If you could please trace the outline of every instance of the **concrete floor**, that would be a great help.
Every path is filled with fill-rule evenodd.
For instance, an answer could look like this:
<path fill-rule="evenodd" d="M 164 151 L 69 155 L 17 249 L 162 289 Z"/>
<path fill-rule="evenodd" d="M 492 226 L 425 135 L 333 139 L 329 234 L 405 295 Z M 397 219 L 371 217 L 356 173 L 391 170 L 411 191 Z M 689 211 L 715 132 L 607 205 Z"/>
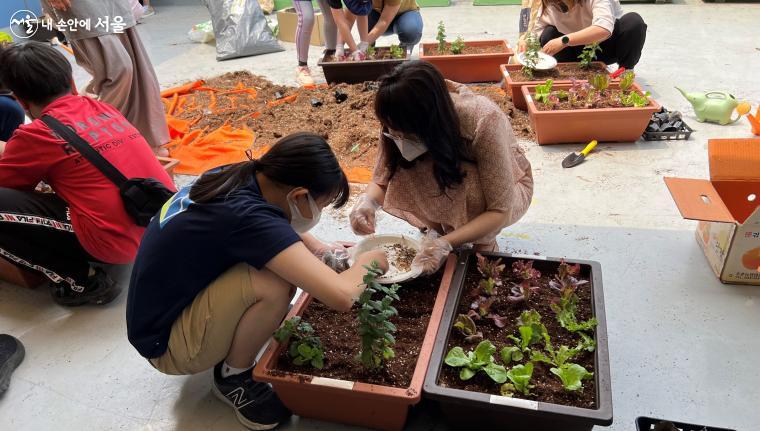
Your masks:
<path fill-rule="evenodd" d="M 760 430 L 760 377 L 755 366 L 760 353 L 760 287 L 721 285 L 713 275 L 694 239 L 694 222 L 682 220 L 663 183 L 662 176 L 707 177 L 706 142 L 711 137 L 748 137 L 747 121 L 729 126 L 702 125 L 695 122 L 689 106 L 673 88 L 677 83 L 690 90 L 729 90 L 741 99 L 760 103 L 760 86 L 757 81 L 760 64 L 760 4 L 712 4 L 691 0 L 665 5 L 644 4 L 626 5 L 625 10 L 639 12 L 649 24 L 648 43 L 636 76 L 664 106 L 685 112 L 688 123 L 697 130 L 690 141 L 601 145 L 582 166 L 563 171 L 559 161 L 576 146 L 539 147 L 525 142 L 536 184 L 534 203 L 519 224 L 506 229 L 499 240 L 502 250 L 597 260 L 603 266 L 609 334 L 615 419 L 610 431 L 633 431 L 635 416 L 648 415 L 749 431 Z M 230 409 L 210 394 L 210 373 L 187 377 L 167 377 L 153 370 L 127 343 L 124 318 L 125 294 L 107 307 L 62 308 L 51 302 L 45 289 L 30 290 L 4 285 L 0 289 L 0 331 L 18 336 L 27 346 L 27 358 L 15 374 L 10 389 L 0 401 L 0 430 L 220 430 L 241 429 Z M 157 1 L 158 15 L 139 26 L 163 86 L 244 68 L 281 83 L 293 84 L 294 46 L 285 43 L 286 52 L 218 63 L 212 46 L 189 43 L 185 36 L 190 25 L 208 19 L 202 6 L 164 6 Z M 435 23 L 445 19 L 449 33 L 466 38 L 499 37 L 516 40 L 517 6 L 481 7 L 460 4 L 447 8 L 424 9 L 425 40 L 433 40 Z M 324 217 L 316 232 L 326 239 L 353 239 L 344 212 Z M 350 429 L 332 424 L 297 419 L 283 429 L 302 430 L 335 430 Z M 413 233 L 407 225 L 385 216 L 378 230 Z M 424 413 L 414 418 L 412 429 L 445 429 Z M 76 81 L 83 83 L 87 77 L 79 70 Z M 311 49 L 314 65 L 320 50 Z"/>

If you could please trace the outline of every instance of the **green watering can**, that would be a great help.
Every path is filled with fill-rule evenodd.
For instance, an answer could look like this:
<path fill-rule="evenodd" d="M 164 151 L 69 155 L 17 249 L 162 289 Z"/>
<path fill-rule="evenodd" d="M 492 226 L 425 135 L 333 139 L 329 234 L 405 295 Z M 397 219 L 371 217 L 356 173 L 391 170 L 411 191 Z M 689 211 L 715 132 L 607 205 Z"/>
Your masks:
<path fill-rule="evenodd" d="M 674 87 L 692 104 L 698 121 L 701 122 L 711 122 L 726 125 L 735 122 L 743 115 L 749 112 L 750 106 L 747 102 L 740 102 L 732 95 L 726 92 L 721 92 L 715 91 L 704 93 L 700 93 L 696 92 L 688 93 L 678 87 Z M 736 118 L 731 118 L 735 108 L 739 114 Z"/>

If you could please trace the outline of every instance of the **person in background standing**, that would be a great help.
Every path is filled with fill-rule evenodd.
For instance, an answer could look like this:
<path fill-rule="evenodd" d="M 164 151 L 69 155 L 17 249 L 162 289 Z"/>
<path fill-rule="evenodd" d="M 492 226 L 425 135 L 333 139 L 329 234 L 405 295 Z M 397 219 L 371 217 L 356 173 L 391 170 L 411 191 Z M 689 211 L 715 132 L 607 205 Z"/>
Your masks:
<path fill-rule="evenodd" d="M 307 63 L 311 36 L 315 20 L 315 16 L 313 6 L 311 0 L 294 0 L 293 5 L 298 18 L 298 24 L 296 30 L 296 49 L 298 62 L 298 66 L 296 70 L 297 82 L 301 85 L 314 85 L 314 81 Z M 326 49 L 325 55 L 334 55 L 337 41 L 337 27 L 332 15 L 328 0 L 317 0 L 324 19 L 324 36 Z"/>
<path fill-rule="evenodd" d="M 415 0 L 373 0 L 372 4 L 373 8 L 368 17 L 368 25 L 369 29 L 368 40 L 369 44 L 374 44 L 380 36 L 398 35 L 399 45 L 410 53 L 415 45 L 419 43 L 422 37 L 423 23 L 419 8 Z"/>
<path fill-rule="evenodd" d="M 335 57 L 340 61 L 348 59 L 352 61 L 361 61 L 366 59 L 366 53 L 370 43 L 367 42 L 368 30 L 368 16 L 372 5 L 370 0 L 328 0 L 331 9 L 332 15 L 338 29 L 338 33 Z M 351 30 L 355 22 L 356 23 L 360 38 L 360 43 L 356 44 L 351 34 Z M 347 57 L 344 50 L 344 43 L 347 43 L 349 48 L 349 54 Z M 344 3 L 346 7 L 345 11 L 343 8 Z"/>
<path fill-rule="evenodd" d="M 136 23 L 129 2 L 125 0 L 43 0 L 43 5 L 56 22 L 72 20 L 90 20 L 89 29 L 82 25 L 74 31 L 70 28 L 63 29 L 74 51 L 77 63 L 94 77 L 85 91 L 97 95 L 98 99 L 115 107 L 138 129 L 157 155 L 168 155 L 167 149 L 162 148 L 170 139 L 158 82 L 152 64 L 135 27 Z"/>

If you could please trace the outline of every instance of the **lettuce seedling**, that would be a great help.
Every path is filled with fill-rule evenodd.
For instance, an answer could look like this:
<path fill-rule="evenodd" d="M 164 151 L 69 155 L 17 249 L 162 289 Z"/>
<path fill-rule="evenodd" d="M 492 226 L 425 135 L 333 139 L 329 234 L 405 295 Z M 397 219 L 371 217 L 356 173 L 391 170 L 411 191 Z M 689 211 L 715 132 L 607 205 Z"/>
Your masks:
<path fill-rule="evenodd" d="M 506 382 L 507 378 L 507 373 L 505 367 L 494 363 L 494 359 L 493 355 L 496 351 L 496 347 L 488 340 L 484 340 L 479 343 L 475 350 L 465 353 L 463 349 L 458 346 L 451 349 L 445 357 L 444 362 L 448 365 L 455 368 L 461 368 L 459 376 L 461 380 L 469 380 L 481 371 L 485 373 L 495 382 L 500 384 Z"/>
<path fill-rule="evenodd" d="M 538 291 L 539 287 L 532 285 L 540 279 L 541 273 L 537 270 L 533 268 L 533 261 L 528 261 L 520 260 L 513 263 L 512 268 L 513 274 L 522 281 L 519 283 L 513 283 L 513 287 L 511 289 L 511 295 L 507 297 L 507 300 L 511 302 L 516 303 L 529 300 L 534 292 Z"/>
<path fill-rule="evenodd" d="M 502 284 L 502 274 L 505 268 L 501 258 L 493 260 L 485 257 L 477 252 L 477 268 L 482 277 L 477 286 L 470 294 L 474 299 L 470 306 L 471 310 L 467 315 L 476 320 L 483 318 L 491 319 L 497 327 L 501 328 L 505 327 L 507 322 L 505 318 L 495 313 L 491 312 L 490 308 L 495 301 L 498 293 L 498 289 Z"/>
<path fill-rule="evenodd" d="M 451 53 L 457 55 L 462 54 L 463 51 L 465 47 L 466 46 L 464 41 L 461 37 L 457 37 L 454 42 L 452 42 L 450 47 Z"/>
<path fill-rule="evenodd" d="M 628 91 L 634 83 L 635 74 L 632 70 L 627 70 L 620 75 L 619 80 L 619 86 L 620 90 L 624 91 Z"/>
<path fill-rule="evenodd" d="M 299 316 L 295 316 L 285 321 L 281 327 L 273 333 L 273 338 L 279 342 L 285 344 L 290 343 L 288 349 L 288 354 L 292 360 L 293 364 L 300 366 L 308 364 L 315 368 L 320 369 L 324 367 L 324 356 L 322 344 L 320 339 L 313 335 L 314 331 L 312 326 L 308 322 L 303 322 Z"/>
<path fill-rule="evenodd" d="M 483 338 L 482 332 L 478 331 L 476 324 L 473 319 L 469 316 L 464 314 L 459 314 L 453 325 L 454 328 L 458 330 L 461 334 L 465 336 L 465 341 L 469 343 L 473 343 L 481 341 Z"/>
<path fill-rule="evenodd" d="M 551 309 L 555 312 L 558 321 L 562 327 L 572 332 L 585 331 L 595 328 L 598 323 L 595 317 L 583 322 L 578 322 L 576 317 L 577 305 L 579 299 L 576 293 L 577 288 L 588 283 L 588 281 L 577 278 L 580 272 L 580 264 L 570 265 L 563 260 L 560 263 L 557 274 L 549 283 L 549 287 L 559 295 L 550 305 Z"/>
<path fill-rule="evenodd" d="M 360 296 L 357 302 L 359 306 L 357 317 L 358 324 L 357 328 L 362 345 L 358 358 L 362 365 L 368 369 L 376 369 L 381 367 L 385 361 L 394 357 L 395 353 L 393 349 L 395 342 L 394 334 L 398 328 L 389 319 L 399 314 L 391 304 L 399 299 L 397 292 L 400 286 L 396 284 L 389 286 L 382 285 L 375 280 L 384 273 L 379 268 L 377 262 L 373 261 L 370 267 L 366 267 L 367 273 L 362 280 L 366 287 Z M 372 299 L 380 295 L 382 295 L 382 299 Z"/>
<path fill-rule="evenodd" d="M 647 91 L 643 95 L 634 90 L 628 93 L 624 94 L 621 98 L 621 102 L 624 106 L 631 107 L 644 107 L 649 105 L 649 101 L 648 97 L 652 94 Z"/>
<path fill-rule="evenodd" d="M 516 346 L 509 346 L 504 348 L 500 351 L 500 355 L 504 364 L 507 365 L 514 361 L 514 362 L 518 362 L 522 360 L 524 356 L 520 348 Z"/>
<path fill-rule="evenodd" d="M 398 45 L 394 45 L 389 46 L 389 51 L 390 55 L 392 58 L 401 59 L 405 57 L 406 55 L 405 49 Z"/>
<path fill-rule="evenodd" d="M 525 395 L 529 395 L 531 390 L 534 386 L 530 384 L 534 367 L 532 362 L 529 362 L 524 365 L 517 365 L 513 367 L 506 373 L 506 377 L 511 381 L 515 389 Z"/>
<path fill-rule="evenodd" d="M 583 388 L 582 381 L 590 379 L 593 377 L 593 373 L 587 371 L 583 366 L 572 363 L 566 363 L 561 366 L 551 368 L 550 371 L 561 379 L 564 388 L 568 391 L 576 391 Z"/>
<path fill-rule="evenodd" d="M 597 52 L 601 52 L 602 50 L 598 43 L 594 43 L 584 47 L 581 53 L 578 57 L 580 61 L 580 67 L 584 69 L 588 69 L 591 67 L 592 63 L 597 57 Z"/>
<path fill-rule="evenodd" d="M 546 103 L 551 95 L 551 91 L 553 84 L 553 79 L 548 79 L 542 84 L 536 85 L 535 90 L 534 97 L 537 102 Z"/>
<path fill-rule="evenodd" d="M 594 89 L 598 92 L 602 92 L 608 88 L 609 84 L 609 76 L 605 73 L 600 73 L 592 76 L 590 83 Z"/>
<path fill-rule="evenodd" d="M 508 336 L 522 352 L 529 352 L 530 346 L 541 341 L 548 335 L 546 327 L 541 322 L 541 316 L 536 310 L 528 310 L 523 312 L 518 320 L 518 331 L 520 335 L 519 339 L 513 335 Z"/>

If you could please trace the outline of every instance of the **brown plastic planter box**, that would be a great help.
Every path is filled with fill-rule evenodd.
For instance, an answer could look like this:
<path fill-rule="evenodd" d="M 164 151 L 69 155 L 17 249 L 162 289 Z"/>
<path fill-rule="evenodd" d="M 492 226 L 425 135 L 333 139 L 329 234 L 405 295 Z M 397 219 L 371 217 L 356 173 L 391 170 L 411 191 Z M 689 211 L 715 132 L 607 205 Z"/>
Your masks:
<path fill-rule="evenodd" d="M 271 383 L 275 391 L 286 406 L 299 416 L 386 431 L 400 431 L 405 424 L 410 406 L 418 403 L 421 399 L 422 387 L 443 311 L 450 287 L 453 273 L 456 266 L 456 255 L 449 256 L 439 290 L 436 298 L 411 382 L 409 388 L 399 388 L 297 374 L 282 373 L 276 376 L 270 375 L 270 370 L 274 369 L 284 345 L 272 340 L 255 369 L 254 376 L 256 380 Z M 313 298 L 303 293 L 285 319 L 302 314 Z"/>
<path fill-rule="evenodd" d="M 634 107 L 566 110 L 539 111 L 532 98 L 536 85 L 524 85 L 521 91 L 526 100 L 533 130 L 536 135 L 538 145 L 566 143 L 586 143 L 592 140 L 596 140 L 600 142 L 634 142 L 638 140 L 646 128 L 653 113 L 659 111 L 661 107 L 655 100 L 650 97 L 650 105 L 645 107 Z M 572 86 L 568 84 L 553 85 L 552 90 L 567 90 Z M 640 93 L 644 93 L 636 83 L 631 87 Z M 610 83 L 609 89 L 618 89 L 618 83 Z"/>
<path fill-rule="evenodd" d="M 395 67 L 409 59 L 407 51 L 407 56 L 402 59 L 391 59 L 375 60 L 331 62 L 326 62 L 327 55 L 318 62 L 318 66 L 322 67 L 326 81 L 329 83 L 346 83 L 351 84 L 377 80 L 382 76 L 392 71 Z M 379 50 L 384 48 L 378 47 Z"/>
<path fill-rule="evenodd" d="M 424 386 L 424 397 L 438 402 L 444 418 L 452 429 L 460 430 L 485 429 L 489 430 L 530 431 L 590 431 L 595 425 L 608 426 L 612 423 L 612 398 L 604 301 L 603 297 L 601 268 L 598 262 L 567 259 L 568 263 L 581 265 L 581 276 L 591 281 L 592 297 L 592 312 L 599 322 L 594 334 L 597 344 L 594 365 L 597 409 L 588 409 L 500 396 L 445 387 L 438 385 L 439 376 L 441 371 L 451 329 L 464 288 L 464 282 L 468 266 L 476 264 L 473 252 L 468 252 L 461 255 L 453 278 L 451 291 L 448 297 Z M 521 256 L 502 253 L 481 253 L 486 256 L 502 257 L 509 268 L 514 261 L 523 259 L 534 260 L 533 267 L 544 273 L 555 272 L 560 262 L 559 258 L 548 258 L 533 256 Z"/>
<path fill-rule="evenodd" d="M 501 64 L 500 68 L 503 79 L 503 88 L 511 98 L 515 107 L 524 111 L 527 110 L 527 106 L 526 101 L 522 93 L 521 88 L 526 85 L 538 85 L 544 83 L 545 79 L 540 80 L 522 81 L 516 81 L 510 73 L 511 72 L 516 72 L 522 69 L 523 66 L 519 64 Z M 572 80 L 555 80 L 554 85 L 563 84 L 571 84 Z M 602 62 L 594 62 L 593 64 L 603 67 L 606 74 L 606 65 Z M 572 63 L 559 63 L 562 64 L 574 64 Z"/>
<path fill-rule="evenodd" d="M 502 79 L 499 66 L 508 62 L 513 53 L 506 40 L 484 40 L 480 41 L 467 41 L 466 46 L 503 46 L 504 52 L 500 53 L 480 54 L 442 55 L 425 55 L 426 48 L 436 48 L 438 43 L 421 43 L 420 59 L 432 63 L 442 74 L 447 79 L 461 83 L 484 82 L 496 82 Z"/>

